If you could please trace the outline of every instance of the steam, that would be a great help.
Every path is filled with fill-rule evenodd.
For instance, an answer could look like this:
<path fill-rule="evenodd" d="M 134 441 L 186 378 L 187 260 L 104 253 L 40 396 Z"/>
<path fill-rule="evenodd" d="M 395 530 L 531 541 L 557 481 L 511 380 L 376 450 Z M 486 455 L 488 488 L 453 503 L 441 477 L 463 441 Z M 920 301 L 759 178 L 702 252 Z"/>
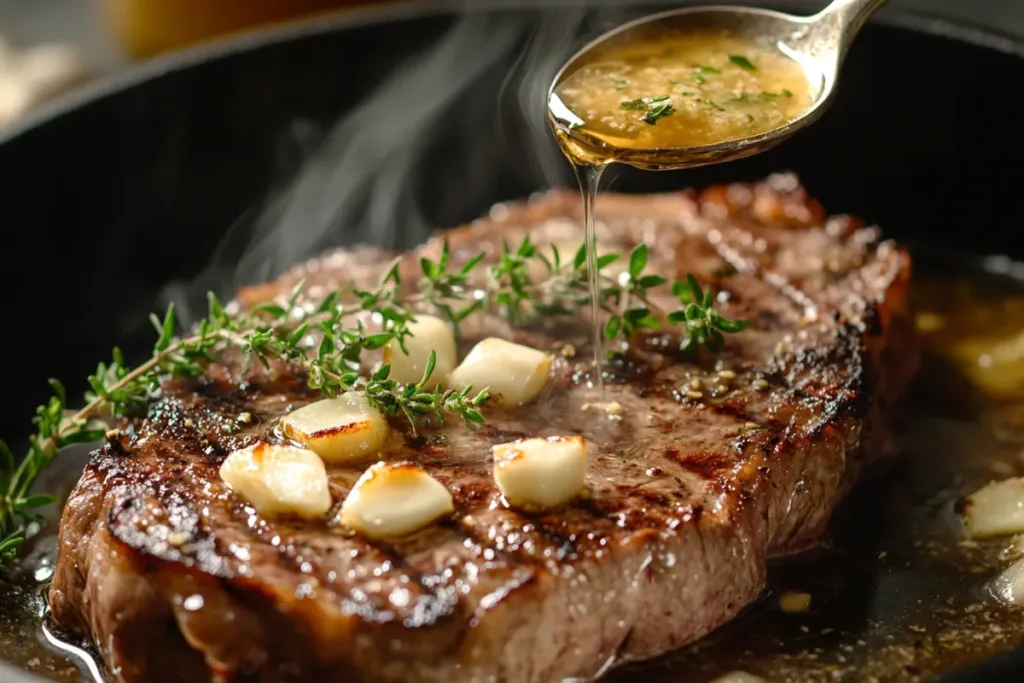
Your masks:
<path fill-rule="evenodd" d="M 569 183 L 572 171 L 553 143 L 544 108 L 550 81 L 577 45 L 586 19 L 595 17 L 581 5 L 553 11 L 481 11 L 466 9 L 441 39 L 397 68 L 361 104 L 327 130 L 308 122 L 296 121 L 279 140 L 277 189 L 233 224 L 204 271 L 191 282 L 171 282 L 161 294 L 164 302 L 175 301 L 183 322 L 190 324 L 205 313 L 205 292 L 211 289 L 229 298 L 243 285 L 271 280 L 288 267 L 333 248 L 368 243 L 389 248 L 407 248 L 422 241 L 435 229 L 470 220 L 494 201 L 514 198 L 535 190 Z M 592 30 L 606 29 L 612 21 L 606 16 Z"/>
<path fill-rule="evenodd" d="M 551 142 L 551 134 L 546 115 L 546 101 L 551 82 L 569 54 L 553 47 L 572 45 L 584 20 L 585 12 L 578 8 L 565 11 L 545 21 L 539 21 L 533 26 L 527 47 L 516 61 L 503 83 L 501 101 L 507 101 L 508 91 L 514 90 L 517 107 L 512 110 L 519 115 L 514 123 L 501 118 L 502 123 L 524 126 L 527 140 L 531 143 L 534 154 L 528 158 L 534 169 L 549 187 L 563 183 L 567 176 L 566 160 Z M 507 140 L 515 135 L 504 129 L 503 137 Z"/>

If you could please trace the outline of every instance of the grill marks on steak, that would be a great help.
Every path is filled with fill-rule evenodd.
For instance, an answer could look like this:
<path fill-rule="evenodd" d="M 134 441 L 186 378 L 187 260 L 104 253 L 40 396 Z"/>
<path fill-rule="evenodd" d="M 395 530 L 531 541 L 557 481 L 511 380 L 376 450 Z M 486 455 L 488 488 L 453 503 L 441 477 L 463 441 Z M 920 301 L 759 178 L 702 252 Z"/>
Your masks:
<path fill-rule="evenodd" d="M 122 681 L 202 681 L 204 665 L 237 673 L 239 681 L 548 681 L 594 674 L 614 658 L 646 658 L 690 642 L 728 620 L 760 594 L 767 557 L 803 548 L 821 537 L 831 511 L 865 461 L 886 451 L 890 440 L 885 415 L 914 369 L 907 295 L 909 264 L 905 253 L 848 218 L 827 218 L 790 176 L 777 176 L 763 184 L 714 187 L 701 195 L 603 196 L 599 206 L 599 242 L 624 253 L 641 240 L 649 245 L 651 269 L 673 278 L 690 271 L 717 289 L 725 316 L 751 318 L 754 327 L 730 338 L 718 358 L 674 353 L 677 340 L 653 333 L 612 372 L 605 399 L 622 405 L 621 420 L 582 407 L 602 399 L 586 387 L 587 365 L 570 356 L 556 360 L 549 392 L 538 405 L 508 413 L 492 408 L 482 429 L 449 423 L 444 429 L 394 437 L 384 458 L 416 460 L 451 490 L 457 511 L 452 518 L 394 543 L 369 542 L 330 523 L 261 518 L 227 490 L 216 471 L 226 454 L 259 439 L 275 440 L 274 420 L 317 397 L 283 367 L 242 378 L 236 362 L 214 367 L 198 383 L 168 382 L 146 419 L 97 452 L 66 507 L 50 604 L 59 624 L 94 637 L 108 665 Z M 502 507 L 490 474 L 489 446 L 521 436 L 581 432 L 597 441 L 587 480 L 589 496 L 564 509 L 529 516 Z M 580 243 L 578 196 L 557 192 L 493 209 L 490 216 L 449 233 L 455 262 L 531 234 L 537 243 Z M 286 294 L 299 278 L 307 280 L 311 299 L 346 281 L 374 284 L 393 257 L 378 249 L 334 253 L 238 296 L 242 306 Z M 541 327 L 513 331 L 495 316 L 480 314 L 463 328 L 468 339 L 500 335 L 559 352 L 563 345 Z M 692 380 L 713 378 L 722 366 L 736 373 L 727 392 L 703 386 L 700 400 L 686 396 Z M 332 468 L 331 483 L 336 512 L 360 471 Z M 403 259 L 404 281 L 415 283 L 420 253 L 437 255 L 436 239 Z"/>

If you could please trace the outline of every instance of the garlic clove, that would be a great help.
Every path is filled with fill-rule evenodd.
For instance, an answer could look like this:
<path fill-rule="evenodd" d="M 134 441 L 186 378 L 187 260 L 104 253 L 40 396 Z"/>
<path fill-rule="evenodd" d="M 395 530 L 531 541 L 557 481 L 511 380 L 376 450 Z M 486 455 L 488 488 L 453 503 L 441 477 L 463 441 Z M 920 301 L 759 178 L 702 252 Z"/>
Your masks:
<path fill-rule="evenodd" d="M 396 340 L 391 340 L 384 348 L 384 362 L 391 365 L 390 377 L 403 384 L 415 384 L 422 379 L 431 351 L 436 352 L 435 368 L 425 388 L 432 389 L 437 385 L 445 386 L 449 375 L 456 365 L 457 357 L 455 340 L 450 326 L 442 319 L 426 315 L 416 315 L 416 321 L 408 324 L 411 335 L 404 338 L 405 353 Z"/>
<path fill-rule="evenodd" d="M 765 679 L 741 670 L 727 672 L 709 683 L 770 683 Z"/>
<path fill-rule="evenodd" d="M 385 540 L 404 536 L 426 527 L 438 519 L 452 513 L 454 509 L 452 497 L 444 486 L 421 468 L 411 463 L 391 463 L 379 462 L 366 470 L 357 482 L 342 505 L 340 516 L 341 523 L 366 537 L 377 540 Z"/>
<path fill-rule="evenodd" d="M 585 439 L 579 436 L 532 438 L 492 446 L 494 461 L 494 479 L 509 505 L 524 509 L 544 509 L 556 507 L 568 503 L 582 492 L 587 468 L 587 447 Z"/>
<path fill-rule="evenodd" d="M 543 389 L 547 382 L 553 356 L 533 348 L 496 338 L 487 338 L 478 343 L 461 363 L 449 376 L 449 387 L 460 390 L 472 385 L 477 390 L 488 389 L 494 403 L 503 406 L 521 406 L 536 397 Z"/>
<path fill-rule="evenodd" d="M 1019 605 L 1024 604 L 1024 557 L 1016 561 L 1006 568 L 990 582 L 990 590 L 998 598 L 1010 604 Z"/>
<path fill-rule="evenodd" d="M 260 443 L 250 447 L 232 452 L 221 465 L 220 472 L 221 477 L 234 493 L 249 502 L 259 514 L 268 516 L 292 514 L 307 518 L 321 517 L 329 510 L 332 504 L 326 470 L 322 459 L 313 451 L 290 446 L 282 446 Z"/>
<path fill-rule="evenodd" d="M 384 414 L 372 406 L 363 392 L 347 392 L 337 397 L 321 400 L 298 409 L 282 418 L 280 425 L 284 434 L 314 451 L 328 462 L 351 462 L 376 457 L 390 434 L 390 426 Z"/>
<path fill-rule="evenodd" d="M 798 591 L 784 591 L 779 597 L 779 607 L 782 612 L 792 614 L 807 612 L 810 609 L 812 598 L 811 594 Z"/>
<path fill-rule="evenodd" d="M 1015 534 L 1024 532 L 1024 478 L 1012 478 L 1001 481 L 993 482 L 978 490 L 966 499 L 963 512 L 968 535 L 972 537 L 986 537 Z"/>

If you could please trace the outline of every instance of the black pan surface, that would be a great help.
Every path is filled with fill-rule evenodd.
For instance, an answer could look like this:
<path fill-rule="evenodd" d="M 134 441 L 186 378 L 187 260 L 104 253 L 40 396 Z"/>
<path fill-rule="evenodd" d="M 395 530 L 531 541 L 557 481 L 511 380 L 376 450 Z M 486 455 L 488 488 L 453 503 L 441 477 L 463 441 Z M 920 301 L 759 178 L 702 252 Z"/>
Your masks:
<path fill-rule="evenodd" d="M 57 102 L 0 138 L 0 181 L 7 266 L 0 273 L 8 310 L 0 346 L 7 361 L 7 409 L 0 413 L 0 433 L 15 445 L 46 392 L 46 377 L 60 377 L 74 390 L 115 343 L 140 356 L 151 340 L 145 317 L 170 292 L 187 298 L 204 286 L 228 293 L 240 282 L 268 277 L 292 260 L 363 238 L 400 245 L 419 242 L 428 230 L 470 219 L 495 203 L 572 179 L 543 128 L 541 90 L 564 58 L 586 39 L 631 17 L 665 7 L 656 3 L 614 4 L 585 11 L 567 3 L 479 4 L 460 14 L 461 3 L 417 2 L 346 14 L 260 33 L 160 59 Z M 618 172 L 613 190 L 647 192 L 761 177 L 780 170 L 794 170 L 830 211 L 857 213 L 897 238 L 948 245 L 959 251 L 1024 256 L 1024 235 L 1015 211 L 1024 141 L 1020 128 L 1021 106 L 1005 93 L 1024 80 L 1024 42 L 936 19 L 887 12 L 865 30 L 849 57 L 837 101 L 819 124 L 772 152 L 727 165 L 680 173 Z M 945 681 L 1022 680 L 1024 653 L 1011 653 L 984 668 L 946 677 Z M 395 90 L 336 131 L 331 127 L 391 78 L 415 69 L 402 83 L 414 91 Z M 301 204 L 284 204 L 280 194 L 303 162 L 341 171 L 304 177 Z M 260 253 L 246 248 L 261 227 L 297 217 L 285 235 Z M 368 203 L 346 193 L 356 177 L 383 201 Z M 198 286 L 166 289 L 168 282 L 188 283 L 201 274 Z M 347 150 L 345 157 L 317 156 L 317 150 Z M 212 267 L 209 256 L 222 243 Z M 241 272 L 232 266 L 245 255 Z"/>

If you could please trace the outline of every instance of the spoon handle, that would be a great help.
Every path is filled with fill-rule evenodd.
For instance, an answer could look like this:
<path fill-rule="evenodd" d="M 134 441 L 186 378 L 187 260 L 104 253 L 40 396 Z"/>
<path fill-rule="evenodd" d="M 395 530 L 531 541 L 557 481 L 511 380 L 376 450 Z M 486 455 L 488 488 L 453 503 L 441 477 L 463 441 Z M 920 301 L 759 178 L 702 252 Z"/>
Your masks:
<path fill-rule="evenodd" d="M 835 30 L 839 46 L 838 59 L 842 60 L 857 34 L 872 14 L 888 0 L 834 0 L 827 7 L 814 17 L 815 23 L 828 24 Z"/>

